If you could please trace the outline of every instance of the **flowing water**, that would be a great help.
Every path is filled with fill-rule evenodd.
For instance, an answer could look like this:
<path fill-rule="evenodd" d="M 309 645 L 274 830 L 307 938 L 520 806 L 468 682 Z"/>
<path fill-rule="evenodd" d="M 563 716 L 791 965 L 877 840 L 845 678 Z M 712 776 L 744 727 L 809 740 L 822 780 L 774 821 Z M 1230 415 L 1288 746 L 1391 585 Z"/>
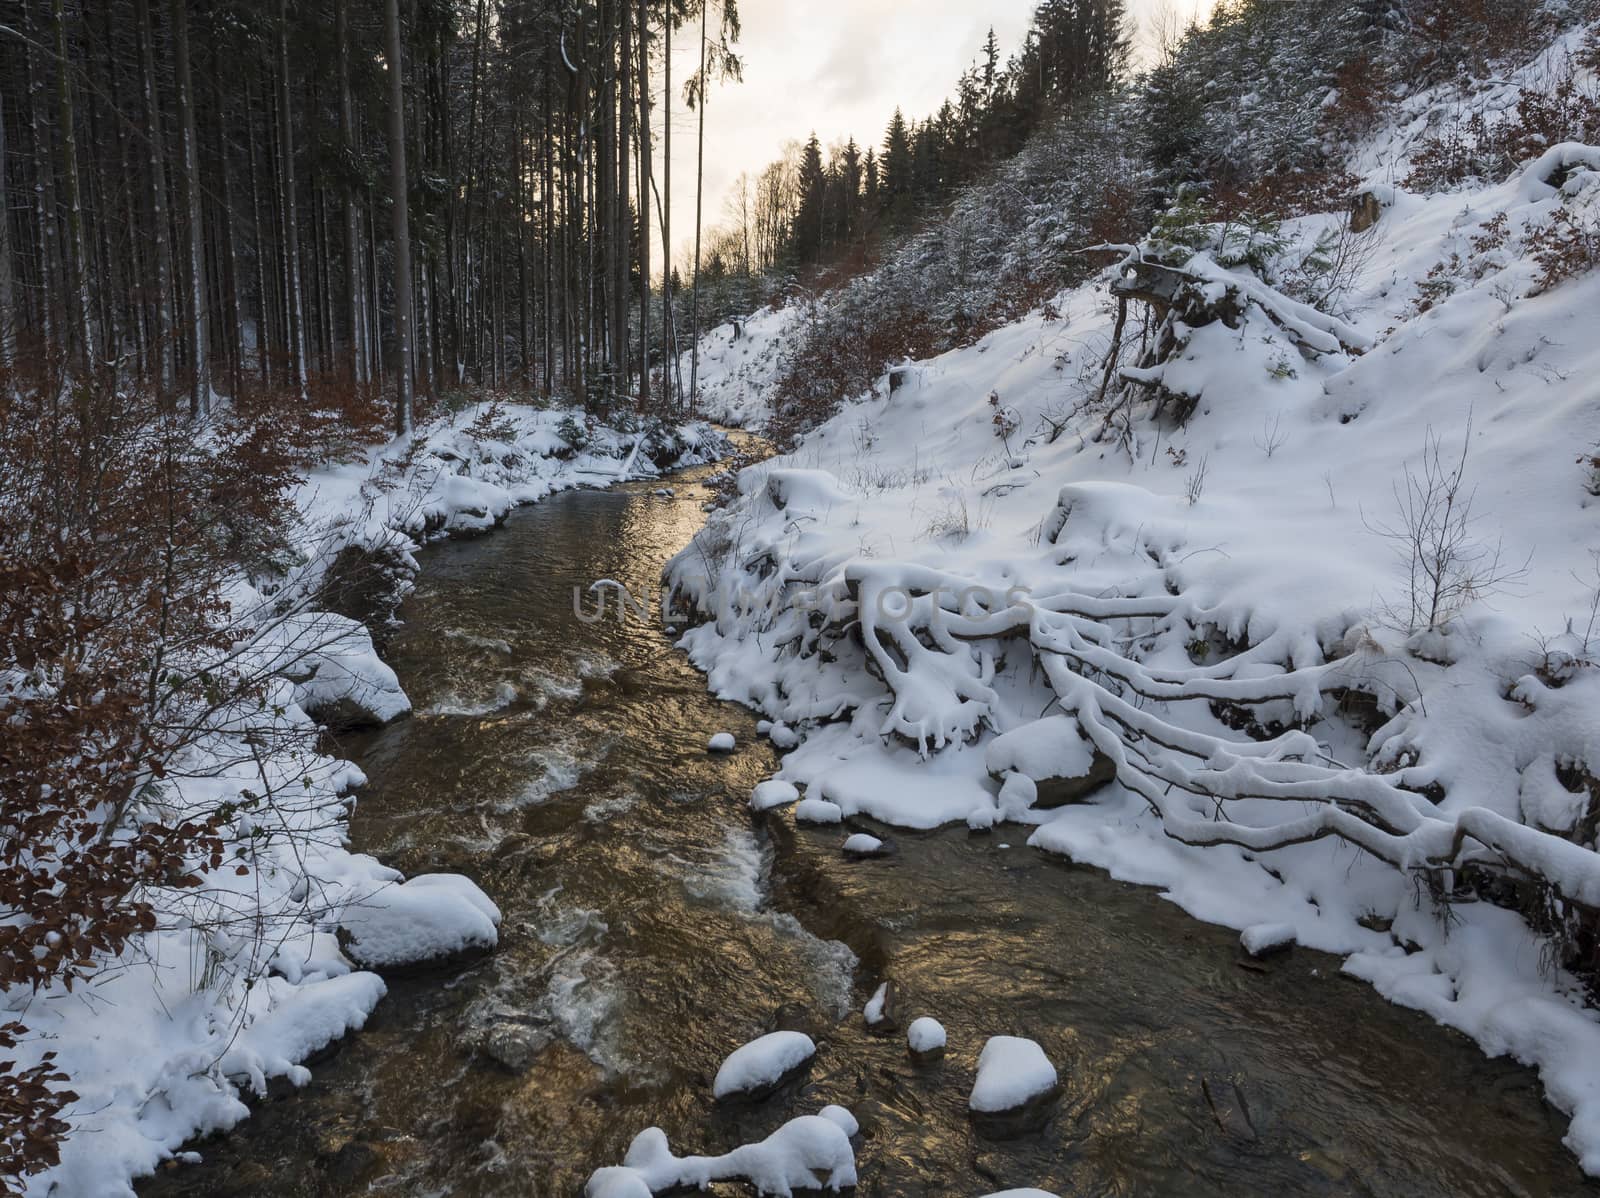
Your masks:
<path fill-rule="evenodd" d="M 606 577 L 649 593 L 663 564 L 699 527 L 707 469 L 677 476 L 672 497 L 648 483 L 562 495 L 517 513 L 493 538 L 434 547 L 388 654 L 418 709 L 415 717 L 342 746 L 370 775 L 352 828 L 355 845 L 410 873 L 452 869 L 473 876 L 505 912 L 500 951 L 461 972 L 395 980 L 377 1014 L 298 1093 L 274 1093 L 235 1134 L 199 1146 L 205 1163 L 170 1169 L 141 1188 L 145 1195 L 577 1195 L 594 1167 L 618 1163 L 638 1130 L 661 1125 L 677 1152 L 721 1152 L 835 1101 L 859 1116 L 859 1194 L 967 1197 L 1030 1184 L 1067 1196 L 1113 1194 L 1553 1195 L 1592 1192 L 1560 1142 L 1565 1120 L 1542 1103 L 1534 1076 L 1339 976 L 1337 960 L 1303 951 L 1243 969 L 1235 934 L 1195 922 L 1155 895 L 1023 848 L 1024 832 L 896 834 L 891 858 L 846 862 L 839 830 L 792 829 L 787 814 L 757 825 L 743 806 L 751 786 L 777 768 L 748 711 L 715 700 L 654 619 L 588 623 L 574 615 L 572 589 Z M 1039 1039 L 1062 1073 L 1065 1091 L 1043 1126 L 1006 1139 L 970 1125 L 964 1105 L 984 1038 L 1005 1032 Z M 779 1025 L 811 1031 L 821 1050 L 810 1075 L 756 1107 L 719 1109 L 709 1083 L 726 1052 Z M 934 1014 L 948 1028 L 951 1049 L 940 1063 L 913 1065 L 901 1037 L 869 1034 L 859 1010 L 883 977 L 896 980 L 903 1015 Z M 707 735 L 725 728 L 740 740 L 730 758 L 705 753 Z"/>

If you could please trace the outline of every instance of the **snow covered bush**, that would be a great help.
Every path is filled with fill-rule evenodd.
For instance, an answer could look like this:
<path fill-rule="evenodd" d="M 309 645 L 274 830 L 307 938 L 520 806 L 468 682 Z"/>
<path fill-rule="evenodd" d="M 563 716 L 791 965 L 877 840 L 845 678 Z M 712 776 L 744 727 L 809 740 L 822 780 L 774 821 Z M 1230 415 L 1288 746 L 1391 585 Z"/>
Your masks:
<path fill-rule="evenodd" d="M 263 753 L 302 741 L 308 733 L 274 727 L 270 675 L 237 648 L 254 634 L 229 607 L 229 584 L 241 555 L 288 522 L 284 486 L 299 448 L 281 420 L 222 419 L 205 439 L 163 406 L 91 383 L 66 387 L 43 382 L 0 388 L 0 719 L 6 726 L 0 761 L 5 780 L 0 820 L 0 990 L 10 996 L 81 984 L 224 866 L 224 833 L 242 811 L 237 803 L 198 808 L 176 801 L 172 778 L 193 768 L 193 751 L 226 724 L 258 728 Z M 57 1080 L 40 1056 L 33 1067 L 8 1064 L 0 1072 L 0 1103 L 28 1092 L 39 1114 L 26 1135 L 11 1141 L 13 1177 L 53 1163 L 59 1133 L 44 1086 Z"/>

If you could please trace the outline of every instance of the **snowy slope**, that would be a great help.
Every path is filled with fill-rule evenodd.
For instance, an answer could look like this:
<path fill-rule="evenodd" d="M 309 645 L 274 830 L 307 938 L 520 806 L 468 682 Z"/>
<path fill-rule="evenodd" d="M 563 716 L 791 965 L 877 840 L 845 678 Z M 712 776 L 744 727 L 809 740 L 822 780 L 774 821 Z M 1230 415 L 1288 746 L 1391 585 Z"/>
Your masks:
<path fill-rule="evenodd" d="M 1346 955 L 1346 968 L 1384 993 L 1539 1069 L 1551 1100 L 1573 1117 L 1568 1142 L 1588 1172 L 1600 1174 L 1600 1018 L 1520 914 L 1437 865 L 1533 864 L 1557 924 L 1600 899 L 1600 859 L 1593 850 L 1600 758 L 1600 581 L 1590 454 L 1600 433 L 1600 273 L 1549 283 L 1539 250 L 1567 218 L 1592 230 L 1600 216 L 1600 150 L 1565 145 L 1495 187 L 1425 197 L 1383 186 L 1384 216 L 1354 258 L 1333 319 L 1296 307 L 1283 292 L 1312 246 L 1343 217 L 1291 222 L 1263 271 L 1221 268 L 1203 251 L 1186 268 L 1245 298 L 1236 320 L 1183 330 L 1171 359 L 1127 375 L 1165 387 L 1117 413 L 1093 406 L 1114 321 L 1113 272 L 975 345 L 917 365 L 911 385 L 858 398 L 780 457 L 743 472 L 739 497 L 668 570 L 681 602 L 702 619 L 682 642 L 720 696 L 751 703 L 802 744 L 785 758 L 780 778 L 851 813 L 912 827 L 1019 820 L 1036 826 L 1030 843 L 1156 887 L 1198 917 L 1234 927 L 1288 924 L 1299 943 Z M 1075 720 L 1117 777 L 1079 803 L 1048 810 L 1002 795 L 986 746 L 1053 713 Z M 1465 453 L 1464 481 L 1455 498 L 1464 583 L 1454 601 L 1415 617 L 1405 532 L 1409 486 L 1454 470 Z M 1455 886 L 1447 922 L 1418 879 Z M 1387 831 L 1369 837 L 1347 810 L 1369 804 Z M 1385 183 L 1394 156 L 1372 153 L 1373 184 Z M 1139 782 L 1150 773 L 1178 784 L 1177 798 Z"/>

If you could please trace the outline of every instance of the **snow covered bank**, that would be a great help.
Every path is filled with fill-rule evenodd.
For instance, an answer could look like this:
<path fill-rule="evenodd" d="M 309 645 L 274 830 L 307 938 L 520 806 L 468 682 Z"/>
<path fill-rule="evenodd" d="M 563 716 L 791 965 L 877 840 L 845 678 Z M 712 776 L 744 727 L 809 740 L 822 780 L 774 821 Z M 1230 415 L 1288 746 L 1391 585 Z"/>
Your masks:
<path fill-rule="evenodd" d="M 1600 222 L 1600 150 L 1567 144 L 1528 162 L 1506 183 L 1431 196 L 1384 184 L 1377 228 L 1352 235 L 1341 216 L 1307 217 L 1268 231 L 1167 222 L 1120 267 L 970 347 L 912 366 L 906 385 L 857 397 L 784 456 L 742 472 L 738 497 L 667 570 L 679 607 L 700 621 L 681 642 L 720 697 L 748 703 L 801 742 L 754 804 L 864 815 L 903 826 L 1031 824 L 1030 844 L 1162 889 L 1196 917 L 1346 956 L 1348 973 L 1539 1070 L 1550 1099 L 1573 1118 L 1567 1141 L 1589 1172 L 1600 1174 L 1600 1025 L 1595 1011 L 1600 811 L 1600 532 L 1593 528 L 1600 280 L 1577 233 Z M 1122 358 L 1106 365 L 1124 310 Z"/>
<path fill-rule="evenodd" d="M 297 492 L 300 520 L 288 558 L 274 571 L 234 579 L 227 595 L 239 624 L 253 633 L 215 667 L 265 679 L 259 708 L 234 705 L 206 715 L 205 734 L 188 754 L 141 790 L 142 797 L 165 822 L 216 816 L 223 840 L 223 864 L 205 874 L 202 885 L 152 896 L 161 921 L 97 974 L 93 986 L 5 994 L 7 1016 L 27 1029 L 16 1054 L 25 1067 L 50 1050 L 78 1097 L 62 1114 L 70 1127 L 59 1166 L 28 1180 L 27 1194 L 133 1195 L 132 1179 L 155 1170 L 192 1139 L 234 1126 L 275 1079 L 302 1086 L 311 1076 L 304 1062 L 364 1023 L 386 991 L 380 972 L 459 961 L 494 948 L 500 912 L 472 881 L 448 874 L 409 878 L 348 847 L 348 826 L 361 770 L 316 751 L 319 724 L 382 724 L 411 710 L 394 672 L 377 657 L 369 630 L 350 616 L 315 610 L 333 592 L 364 592 L 380 601 L 351 604 L 370 620 L 385 620 L 416 574 L 415 552 L 427 538 L 486 532 L 517 505 L 575 486 L 606 484 L 720 457 L 727 443 L 709 426 L 609 428 L 585 424 L 582 414 L 482 404 L 420 430 L 413 442 L 374 448 L 362 460 L 318 470 Z M 390 572 L 371 586 L 349 562 L 381 555 Z"/>

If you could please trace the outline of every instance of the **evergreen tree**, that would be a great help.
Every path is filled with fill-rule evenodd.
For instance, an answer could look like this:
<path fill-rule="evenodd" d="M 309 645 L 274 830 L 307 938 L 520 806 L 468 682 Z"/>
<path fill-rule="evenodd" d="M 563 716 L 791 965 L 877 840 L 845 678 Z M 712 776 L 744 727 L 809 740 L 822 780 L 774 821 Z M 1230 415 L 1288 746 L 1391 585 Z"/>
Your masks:
<path fill-rule="evenodd" d="M 912 134 L 901 110 L 897 108 L 886 131 L 881 166 L 882 173 L 881 186 L 882 196 L 881 205 L 892 228 L 901 229 L 907 226 L 914 207 L 916 184 L 912 139 Z"/>
<path fill-rule="evenodd" d="M 802 151 L 798 175 L 798 201 L 792 235 L 794 256 L 801 265 L 816 263 L 821 257 L 824 246 L 825 214 L 828 181 L 817 136 L 813 132 Z"/>

